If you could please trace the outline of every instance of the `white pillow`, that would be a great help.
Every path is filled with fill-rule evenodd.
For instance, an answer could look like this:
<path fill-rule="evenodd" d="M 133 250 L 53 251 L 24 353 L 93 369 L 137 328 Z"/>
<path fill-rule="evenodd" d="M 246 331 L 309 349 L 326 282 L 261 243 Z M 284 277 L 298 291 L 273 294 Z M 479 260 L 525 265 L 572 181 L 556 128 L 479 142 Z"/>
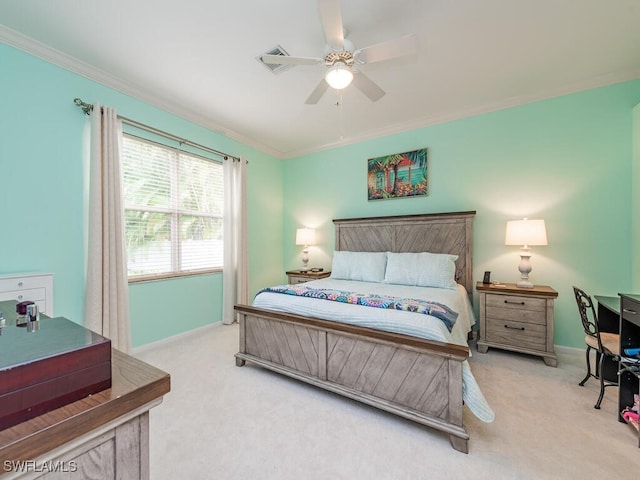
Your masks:
<path fill-rule="evenodd" d="M 380 282 L 384 281 L 386 262 L 386 252 L 365 252 L 335 251 L 333 256 L 331 278 L 360 281 L 376 282 Z"/>
<path fill-rule="evenodd" d="M 397 253 L 387 252 L 387 264 L 384 281 L 386 283 L 406 285 L 456 289 L 455 272 L 455 262 L 458 258 L 458 255 L 442 254 L 436 254 L 427 252 L 413 253 Z"/>

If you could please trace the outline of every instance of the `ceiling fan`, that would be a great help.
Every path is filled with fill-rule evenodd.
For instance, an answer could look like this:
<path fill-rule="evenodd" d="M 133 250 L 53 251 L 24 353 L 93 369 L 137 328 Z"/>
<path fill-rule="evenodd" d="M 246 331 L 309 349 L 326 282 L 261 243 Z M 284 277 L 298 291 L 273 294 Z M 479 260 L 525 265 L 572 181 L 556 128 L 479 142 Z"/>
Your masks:
<path fill-rule="evenodd" d="M 351 83 L 366 95 L 370 100 L 375 102 L 385 95 L 385 91 L 368 77 L 358 70 L 355 66 L 374 63 L 414 54 L 418 51 L 418 37 L 414 34 L 401 37 L 397 39 L 383 42 L 364 48 L 356 50 L 352 42 L 344 38 L 344 31 L 341 10 L 341 0 L 317 0 L 323 29 L 327 43 L 325 54 L 322 58 L 275 55 L 261 55 L 263 63 L 283 65 L 315 65 L 323 63 L 328 68 L 325 76 L 319 83 L 307 99 L 305 104 L 316 104 L 330 86 L 339 90 L 345 88 Z"/>

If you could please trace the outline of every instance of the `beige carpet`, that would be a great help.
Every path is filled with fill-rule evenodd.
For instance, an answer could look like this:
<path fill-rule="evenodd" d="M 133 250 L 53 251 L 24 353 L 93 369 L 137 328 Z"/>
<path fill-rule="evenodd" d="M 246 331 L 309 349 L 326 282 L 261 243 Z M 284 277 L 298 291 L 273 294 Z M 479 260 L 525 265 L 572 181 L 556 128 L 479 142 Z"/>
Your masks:
<path fill-rule="evenodd" d="M 617 387 L 608 388 L 600 411 L 593 408 L 598 394 L 598 383 L 592 378 L 584 388 L 577 385 L 584 375 L 584 359 L 582 351 L 560 351 L 558 368 L 548 368 L 540 358 L 490 349 L 486 355 L 474 351 L 470 366 L 496 414 L 495 423 L 483 424 L 465 408 L 465 423 L 470 436 L 468 456 L 452 449 L 447 435 L 254 366 L 236 367 L 233 355 L 237 350 L 238 326 L 209 327 L 140 351 L 136 356 L 172 374 L 172 390 L 151 414 L 151 476 L 153 480 L 172 479 L 474 479 L 640 479 L 640 451 L 637 438 L 628 426 L 616 421 Z"/>

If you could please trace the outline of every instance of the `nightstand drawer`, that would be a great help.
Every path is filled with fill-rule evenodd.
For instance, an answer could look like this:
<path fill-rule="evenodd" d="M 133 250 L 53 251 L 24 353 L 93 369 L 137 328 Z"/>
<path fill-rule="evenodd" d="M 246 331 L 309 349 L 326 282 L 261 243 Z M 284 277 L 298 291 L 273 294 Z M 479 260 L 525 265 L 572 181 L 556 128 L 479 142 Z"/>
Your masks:
<path fill-rule="evenodd" d="M 332 273 L 329 271 L 314 271 L 310 270 L 306 271 L 295 270 L 293 271 L 287 271 L 286 274 L 288 279 L 288 283 L 293 285 L 303 283 L 310 281 L 329 277 Z"/>
<path fill-rule="evenodd" d="M 536 298 L 521 296 L 506 295 L 488 294 L 486 297 L 486 303 L 487 307 L 497 307 L 509 309 L 524 310 L 530 311 L 545 312 L 546 306 L 546 300 L 542 298 Z"/>
<path fill-rule="evenodd" d="M 514 320 L 531 324 L 546 325 L 546 317 L 544 312 L 535 311 L 520 309 L 516 310 L 502 307 L 493 307 L 487 306 L 486 313 L 487 318 L 491 318 L 507 320 Z"/>
<path fill-rule="evenodd" d="M 310 281 L 310 279 L 305 277 L 290 276 L 289 279 L 289 283 L 293 285 L 303 283 Z"/>
<path fill-rule="evenodd" d="M 494 343 L 520 347 L 537 350 L 545 351 L 546 347 L 546 326 L 528 323 L 499 319 L 487 318 L 486 327 L 486 340 Z"/>

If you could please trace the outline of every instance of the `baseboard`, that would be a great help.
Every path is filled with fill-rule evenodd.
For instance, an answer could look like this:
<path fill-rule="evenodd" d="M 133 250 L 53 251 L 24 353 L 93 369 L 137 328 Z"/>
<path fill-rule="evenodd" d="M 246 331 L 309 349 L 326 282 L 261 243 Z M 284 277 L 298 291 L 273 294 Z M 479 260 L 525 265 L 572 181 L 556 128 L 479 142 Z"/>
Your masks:
<path fill-rule="evenodd" d="M 571 347 L 559 345 L 554 345 L 555 352 L 559 352 L 564 354 L 579 355 L 584 355 L 586 346 L 583 348 Z"/>
<path fill-rule="evenodd" d="M 204 331 L 222 326 L 222 321 L 218 321 L 213 323 L 184 332 L 146 344 L 132 348 L 131 353 L 134 356 L 147 350 L 152 349 L 166 345 L 178 340 L 184 339 L 194 335 L 200 335 Z"/>

